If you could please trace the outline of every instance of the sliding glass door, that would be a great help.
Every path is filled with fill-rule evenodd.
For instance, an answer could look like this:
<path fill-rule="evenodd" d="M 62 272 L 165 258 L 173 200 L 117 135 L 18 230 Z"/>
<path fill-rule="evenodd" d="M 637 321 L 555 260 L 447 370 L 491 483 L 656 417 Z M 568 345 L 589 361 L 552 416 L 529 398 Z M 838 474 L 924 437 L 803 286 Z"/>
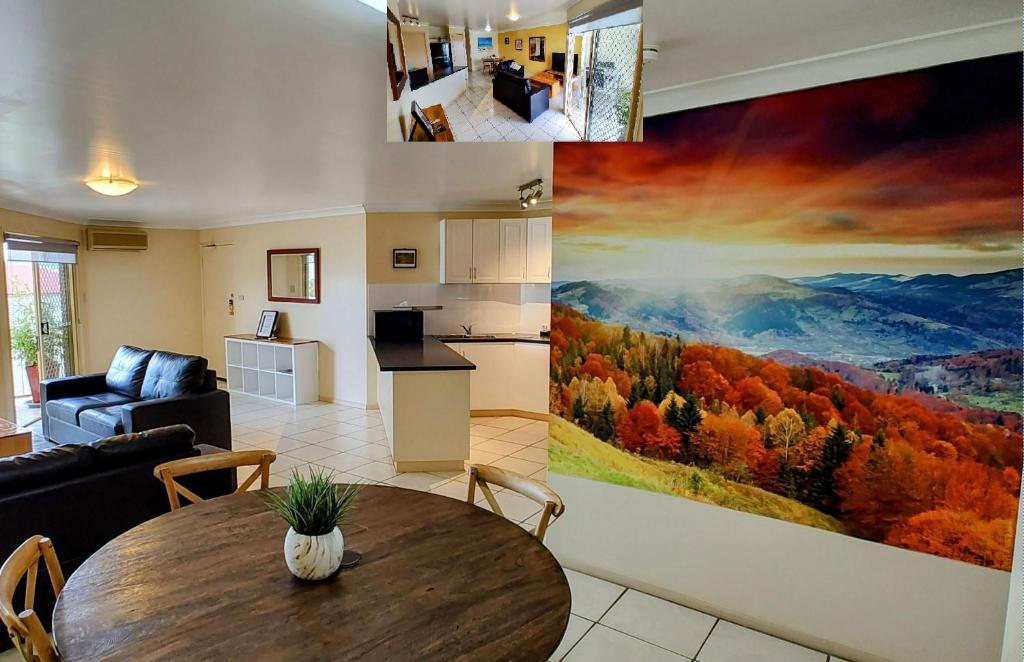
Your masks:
<path fill-rule="evenodd" d="M 75 375 L 74 315 L 72 265 L 61 263 L 35 262 L 34 268 L 38 301 L 40 373 L 41 379 L 48 379 Z"/>
<path fill-rule="evenodd" d="M 4 260 L 15 404 L 18 424 L 28 426 L 38 420 L 39 384 L 41 380 L 74 375 L 76 368 L 74 268 L 77 252 L 77 242 L 20 235 L 5 235 Z"/>

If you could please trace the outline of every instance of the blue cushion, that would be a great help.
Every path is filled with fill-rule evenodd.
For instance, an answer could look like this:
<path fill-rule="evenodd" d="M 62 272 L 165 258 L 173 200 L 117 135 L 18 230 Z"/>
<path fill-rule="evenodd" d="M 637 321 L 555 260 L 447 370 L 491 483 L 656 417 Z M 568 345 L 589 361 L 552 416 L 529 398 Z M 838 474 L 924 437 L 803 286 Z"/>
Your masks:
<path fill-rule="evenodd" d="M 202 386 L 207 370 L 207 358 L 157 351 L 150 359 L 142 386 L 141 396 L 144 400 L 179 397 L 188 393 L 199 390 Z"/>
<path fill-rule="evenodd" d="M 79 424 L 82 429 L 102 437 L 107 437 L 122 434 L 124 430 L 121 405 L 103 408 L 91 409 L 81 412 L 79 416 Z"/>
<path fill-rule="evenodd" d="M 105 376 L 106 385 L 109 391 L 122 394 L 136 399 L 140 397 L 141 390 L 148 364 L 154 352 L 126 345 L 118 349 Z"/>
<path fill-rule="evenodd" d="M 117 393 L 104 392 L 86 396 L 47 401 L 46 406 L 46 414 L 55 419 L 63 421 L 72 425 L 79 425 L 79 418 L 81 413 L 87 410 L 124 404 L 135 401 L 136 399 Z"/>

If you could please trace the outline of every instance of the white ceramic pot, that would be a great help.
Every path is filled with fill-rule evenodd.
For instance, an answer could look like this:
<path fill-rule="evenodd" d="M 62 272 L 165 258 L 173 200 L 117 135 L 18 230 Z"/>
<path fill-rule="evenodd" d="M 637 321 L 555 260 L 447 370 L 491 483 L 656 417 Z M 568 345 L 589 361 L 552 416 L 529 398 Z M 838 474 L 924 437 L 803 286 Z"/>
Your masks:
<path fill-rule="evenodd" d="M 330 533 L 317 536 L 309 536 L 297 533 L 293 528 L 289 528 L 284 541 L 284 553 L 287 566 L 296 577 L 306 580 L 321 580 L 334 574 L 340 568 L 344 547 L 344 539 L 341 531 L 336 526 Z"/>

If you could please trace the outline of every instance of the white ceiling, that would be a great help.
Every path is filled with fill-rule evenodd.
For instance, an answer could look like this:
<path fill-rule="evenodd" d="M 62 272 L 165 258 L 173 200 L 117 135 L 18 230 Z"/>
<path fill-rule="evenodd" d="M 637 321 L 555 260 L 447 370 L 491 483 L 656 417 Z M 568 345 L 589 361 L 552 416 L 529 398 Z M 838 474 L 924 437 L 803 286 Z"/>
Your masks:
<path fill-rule="evenodd" d="M 102 219 L 137 221 L 156 226 L 197 227 L 250 220 L 326 214 L 364 204 L 368 209 L 417 210 L 480 208 L 518 200 L 517 186 L 536 177 L 551 178 L 551 144 L 387 145 L 385 135 L 386 77 L 381 45 L 385 29 L 385 15 L 354 0 L 0 0 L 0 207 L 71 220 Z M 108 199 L 81 184 L 107 162 L 138 178 L 143 186 L 128 196 Z"/>
<path fill-rule="evenodd" d="M 563 11 L 576 0 L 397 0 L 401 15 L 416 17 L 423 23 L 441 26 L 447 25 L 464 26 L 470 29 L 483 29 L 489 21 L 493 30 L 512 29 L 522 25 L 531 26 L 539 25 L 537 19 L 545 17 L 554 12 Z M 520 17 L 516 22 L 507 17 L 514 12 Z M 559 22 L 566 21 L 563 16 Z"/>
<path fill-rule="evenodd" d="M 644 69 L 645 94 L 667 88 L 855 49 L 1003 20 L 1021 16 L 1021 0 L 644 0 L 644 42 L 660 46 L 660 60 Z"/>
<path fill-rule="evenodd" d="M 74 220 L 107 219 L 194 228 L 230 222 L 326 214 L 360 205 L 381 210 L 483 209 L 517 199 L 516 185 L 536 177 L 551 177 L 552 152 L 550 144 L 388 144 L 385 140 L 386 83 L 380 48 L 385 26 L 385 15 L 353 0 L 0 0 L 0 207 Z M 645 70 L 646 93 L 761 68 L 1020 16 L 1018 0 L 666 0 L 645 0 L 645 41 L 661 46 L 661 59 Z M 412 7 L 427 23 L 476 22 L 480 12 L 495 12 L 491 27 L 498 30 L 512 0 L 401 0 L 403 14 Z M 107 161 L 139 178 L 143 187 L 122 199 L 100 196 L 81 184 Z M 531 16 L 571 5 L 561 0 L 516 0 L 521 25 L 529 25 Z"/>

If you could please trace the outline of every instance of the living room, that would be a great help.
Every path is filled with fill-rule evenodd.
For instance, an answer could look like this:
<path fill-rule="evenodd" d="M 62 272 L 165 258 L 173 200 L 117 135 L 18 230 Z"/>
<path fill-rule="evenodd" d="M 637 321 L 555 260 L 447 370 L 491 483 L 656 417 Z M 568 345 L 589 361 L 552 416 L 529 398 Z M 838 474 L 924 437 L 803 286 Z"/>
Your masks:
<path fill-rule="evenodd" d="M 403 8 L 397 1 L 388 5 L 389 140 L 440 142 L 526 142 L 629 141 L 642 140 L 642 89 L 640 73 L 643 58 L 641 34 L 642 2 L 608 3 L 588 8 L 587 3 L 546 0 L 512 4 L 510 9 L 499 1 L 479 2 L 457 8 L 439 0 L 430 0 Z M 423 33 L 437 36 L 429 47 L 439 54 L 440 70 L 452 77 L 428 77 Z"/>
<path fill-rule="evenodd" d="M 484 59 L 522 64 L 524 78 L 561 70 L 598 75 L 602 36 L 572 33 L 579 16 L 605 8 L 615 17 L 629 1 L 562 3 L 546 18 L 546 0 L 507 2 L 476 23 L 477 0 L 447 0 L 437 16 L 428 2 L 368 0 L 205 1 L 3 0 L 0 36 L 0 277 L 0 617 L 6 631 L 0 661 L 124 659 L 526 660 L 700 662 L 1021 662 L 1021 444 L 1021 8 L 1005 0 L 965 3 L 778 0 L 775 4 L 645 1 L 642 37 L 643 94 L 636 101 L 636 140 L 482 141 L 444 156 L 401 144 L 419 120 L 402 118 L 403 104 L 479 74 L 498 109 Z M 448 43 L 424 84 L 380 100 L 380 36 L 393 30 L 389 7 L 403 32 L 419 27 L 424 45 Z M 548 108 L 573 96 L 569 79 L 546 89 Z M 459 143 L 467 128 L 442 104 Z M 465 65 L 453 62 L 459 34 L 465 39 Z"/>

